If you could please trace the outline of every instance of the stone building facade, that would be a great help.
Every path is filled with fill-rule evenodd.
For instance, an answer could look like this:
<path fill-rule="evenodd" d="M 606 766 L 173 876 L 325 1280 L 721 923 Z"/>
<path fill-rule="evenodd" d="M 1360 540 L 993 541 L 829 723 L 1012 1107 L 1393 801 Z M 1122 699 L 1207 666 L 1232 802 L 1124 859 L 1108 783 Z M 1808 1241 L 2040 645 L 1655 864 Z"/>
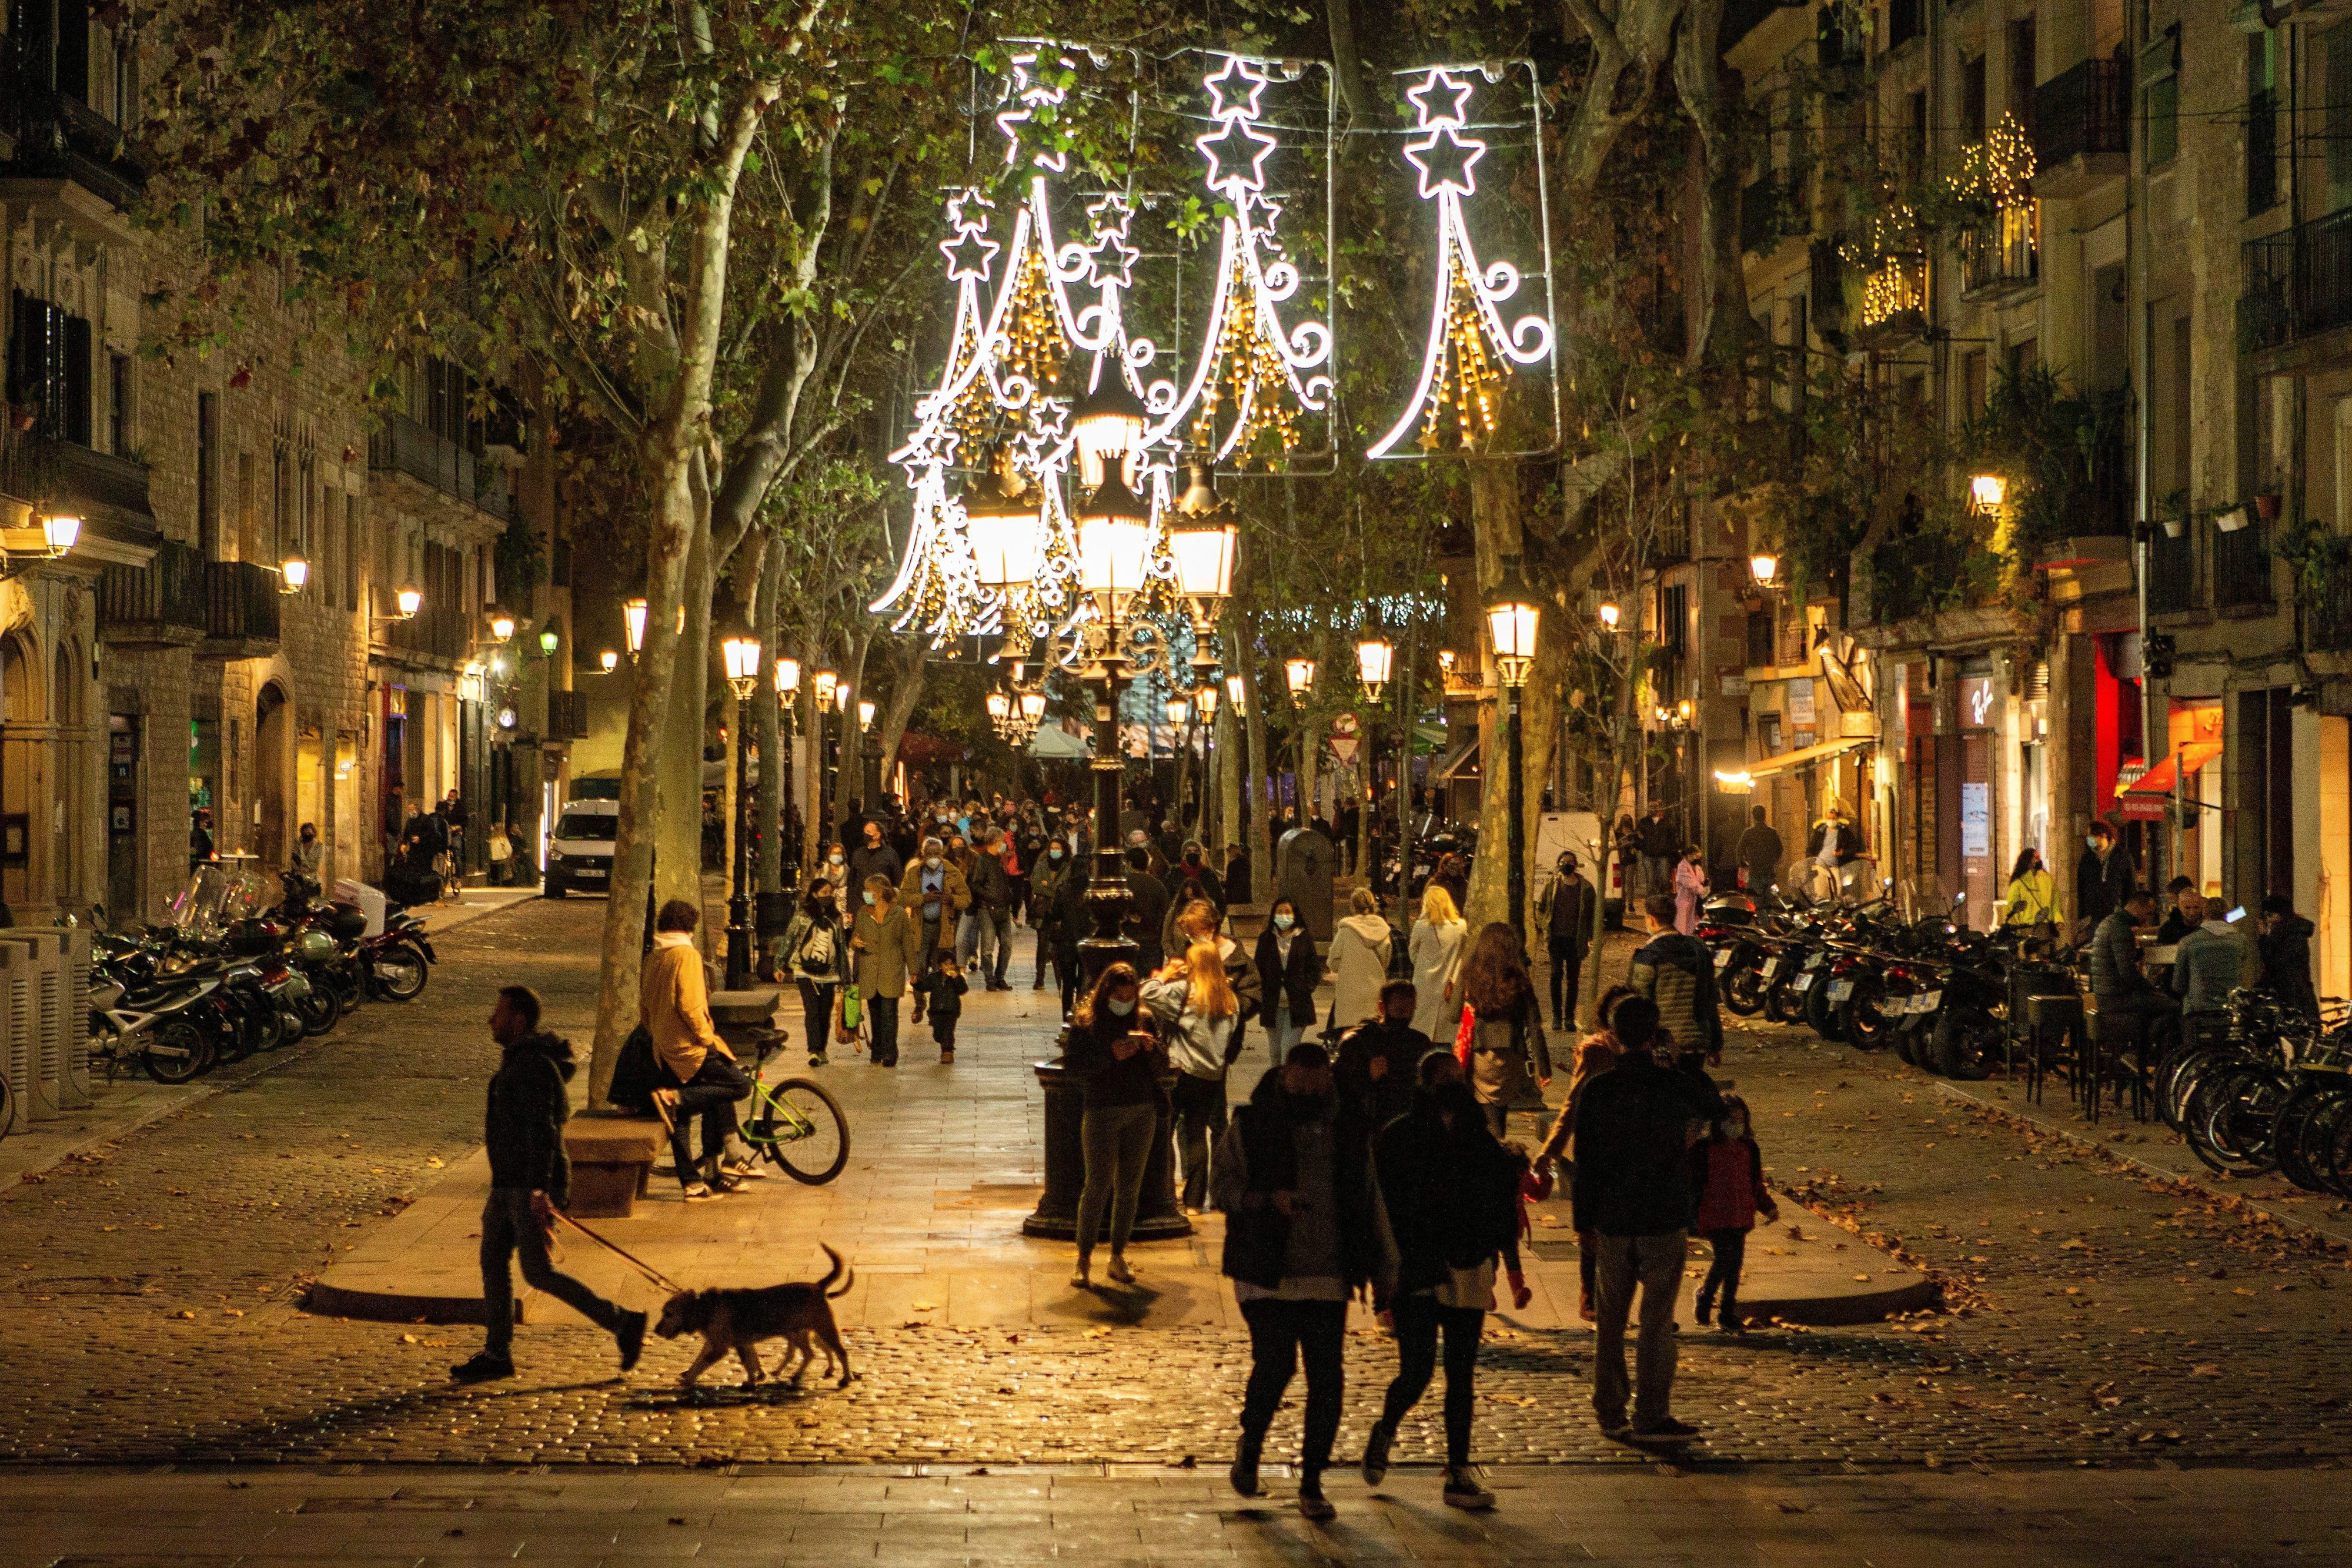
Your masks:
<path fill-rule="evenodd" d="M 158 919 L 185 884 L 200 828 L 215 852 L 279 870 L 300 823 L 316 823 L 331 877 L 379 878 L 408 802 L 429 806 L 451 789 L 485 817 L 511 812 L 535 830 L 572 730 L 563 558 L 546 444 L 483 417 L 479 388 L 437 361 L 407 366 L 401 407 L 369 407 L 366 373 L 345 354 L 343 323 L 326 311 L 255 299 L 236 340 L 204 354 L 148 355 L 142 294 L 181 259 L 128 221 L 146 172 L 116 127 L 140 89 L 137 51 L 71 0 L 26 0 L 0 23 L 0 274 L 7 283 L 0 497 L 11 577 L 0 584 L 0 895 L 22 921 L 104 905 L 118 918 Z M 509 583 L 503 602 L 521 625 L 510 647 L 489 632 L 500 540 L 540 564 L 531 581 Z M 79 517 L 80 538 L 60 559 L 21 547 L 53 516 Z M 542 655 L 536 635 L 552 630 L 559 649 Z M 485 863 L 478 832 L 466 858 Z"/>

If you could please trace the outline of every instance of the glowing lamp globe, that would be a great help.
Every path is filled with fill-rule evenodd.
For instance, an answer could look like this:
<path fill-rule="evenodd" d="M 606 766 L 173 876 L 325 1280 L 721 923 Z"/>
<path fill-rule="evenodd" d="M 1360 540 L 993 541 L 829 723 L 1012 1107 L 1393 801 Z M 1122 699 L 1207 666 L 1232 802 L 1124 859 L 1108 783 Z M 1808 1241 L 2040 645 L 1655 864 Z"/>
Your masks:
<path fill-rule="evenodd" d="M 298 593 L 306 586 L 309 570 L 309 562 L 298 553 L 286 558 L 280 565 L 283 583 L 281 591 L 288 593 Z"/>
<path fill-rule="evenodd" d="M 787 655 L 777 657 L 774 666 L 774 680 L 775 689 L 779 695 L 789 698 L 798 692 L 801 677 L 801 664 L 797 659 Z"/>
<path fill-rule="evenodd" d="M 611 674 L 616 670 L 620 656 L 616 650 L 605 649 L 599 653 L 599 663 L 603 673 Z"/>
<path fill-rule="evenodd" d="M 627 599 L 623 607 L 625 635 L 628 650 L 633 657 L 643 651 L 648 612 L 648 602 L 644 597 Z"/>
<path fill-rule="evenodd" d="M 1127 383 L 1125 376 L 1115 370 L 1097 388 L 1081 399 L 1072 413 L 1070 430 L 1079 455 L 1081 482 L 1088 488 L 1099 487 L 1115 466 L 1123 465 L 1142 434 L 1148 416 L 1145 407 Z"/>

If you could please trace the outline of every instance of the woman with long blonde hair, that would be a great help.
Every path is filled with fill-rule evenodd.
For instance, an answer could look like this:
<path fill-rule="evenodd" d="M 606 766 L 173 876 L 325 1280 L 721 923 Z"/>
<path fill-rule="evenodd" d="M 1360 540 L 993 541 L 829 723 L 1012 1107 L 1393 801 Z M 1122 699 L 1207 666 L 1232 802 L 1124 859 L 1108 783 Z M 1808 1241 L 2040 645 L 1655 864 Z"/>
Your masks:
<path fill-rule="evenodd" d="M 1413 926 L 1408 945 L 1417 998 L 1412 1026 L 1440 1045 L 1450 1045 L 1456 1035 L 1463 1007 L 1459 977 L 1468 931 L 1449 891 L 1433 883 L 1423 892 L 1419 919 Z"/>
<path fill-rule="evenodd" d="M 1210 1162 L 1215 1139 L 1223 1135 L 1226 1119 L 1226 1072 L 1240 1046 L 1236 1028 L 1240 1008 L 1218 943 L 1213 938 L 1195 940 L 1181 959 L 1171 961 L 1142 987 L 1143 1006 L 1161 1024 L 1170 1061 L 1179 1073 L 1172 1095 L 1173 1122 L 1181 1174 L 1181 1200 L 1187 1211 L 1197 1213 L 1206 1200 Z"/>

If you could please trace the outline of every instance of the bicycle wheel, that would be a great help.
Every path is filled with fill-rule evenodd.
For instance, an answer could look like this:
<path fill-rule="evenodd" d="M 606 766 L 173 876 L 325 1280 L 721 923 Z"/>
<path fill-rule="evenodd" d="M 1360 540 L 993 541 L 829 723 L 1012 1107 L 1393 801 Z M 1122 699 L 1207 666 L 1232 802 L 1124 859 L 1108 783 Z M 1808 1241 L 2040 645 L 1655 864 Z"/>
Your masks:
<path fill-rule="evenodd" d="M 835 1179 L 846 1166 L 851 1141 L 845 1116 L 835 1096 L 815 1082 L 803 1078 L 784 1079 L 760 1093 L 758 1113 L 745 1131 L 747 1141 L 794 1179 L 807 1185 L 822 1185 Z"/>
<path fill-rule="evenodd" d="M 2290 1077 L 2276 1067 L 2248 1062 L 2210 1075 L 2192 1103 L 2188 1122 L 2190 1148 L 2210 1169 L 2239 1175 L 2264 1175 L 2277 1165 L 2275 1130 L 2279 1113 L 2294 1091 Z"/>

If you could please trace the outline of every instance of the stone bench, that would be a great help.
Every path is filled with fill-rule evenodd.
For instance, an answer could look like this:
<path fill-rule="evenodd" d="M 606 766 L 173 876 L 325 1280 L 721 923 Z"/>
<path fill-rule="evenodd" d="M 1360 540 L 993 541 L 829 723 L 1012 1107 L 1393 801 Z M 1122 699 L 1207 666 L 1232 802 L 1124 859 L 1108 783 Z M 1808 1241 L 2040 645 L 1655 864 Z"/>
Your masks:
<path fill-rule="evenodd" d="M 653 1160 L 668 1141 L 668 1131 L 659 1118 L 583 1113 L 566 1122 L 562 1138 L 571 1170 L 570 1214 L 582 1218 L 625 1218 L 632 1216 L 635 1199 L 646 1194 Z"/>

